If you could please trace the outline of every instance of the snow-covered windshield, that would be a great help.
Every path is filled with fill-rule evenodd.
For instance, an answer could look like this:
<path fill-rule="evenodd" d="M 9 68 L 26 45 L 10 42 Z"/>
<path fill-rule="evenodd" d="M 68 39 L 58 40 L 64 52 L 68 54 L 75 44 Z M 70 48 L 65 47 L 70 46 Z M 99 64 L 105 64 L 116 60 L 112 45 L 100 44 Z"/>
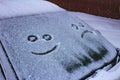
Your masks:
<path fill-rule="evenodd" d="M 64 12 L 57 12 L 45 13 L 37 15 L 18 17 L 10 18 L 1 20 L 0 23 L 0 39 L 3 45 L 17 74 L 20 80 L 76 80 L 80 79 L 91 72 L 92 71 L 97 69 L 110 62 L 114 59 L 116 55 L 116 51 L 114 47 L 105 39 L 104 39 L 100 33 L 92 28 L 87 24 L 86 23 L 75 16 L 66 11 L 62 11 Z"/>

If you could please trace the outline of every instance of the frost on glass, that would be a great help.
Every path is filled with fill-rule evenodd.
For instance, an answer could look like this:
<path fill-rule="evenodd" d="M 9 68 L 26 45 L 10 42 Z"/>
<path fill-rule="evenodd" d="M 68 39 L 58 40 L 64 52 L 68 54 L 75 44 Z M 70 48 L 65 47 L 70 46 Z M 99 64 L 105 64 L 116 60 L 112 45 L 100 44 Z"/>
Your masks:
<path fill-rule="evenodd" d="M 114 59 L 116 55 L 116 51 L 114 47 L 107 41 L 104 39 L 100 33 L 92 28 L 87 24 L 86 23 L 75 16 L 70 14 L 69 12 L 56 12 L 52 13 L 46 13 L 38 15 L 26 16 L 18 17 L 14 18 L 4 19 L 0 21 L 0 39 L 6 51 L 15 70 L 19 79 L 24 80 L 76 80 L 80 79 L 94 70 L 101 67 L 107 63 L 108 63 Z"/>

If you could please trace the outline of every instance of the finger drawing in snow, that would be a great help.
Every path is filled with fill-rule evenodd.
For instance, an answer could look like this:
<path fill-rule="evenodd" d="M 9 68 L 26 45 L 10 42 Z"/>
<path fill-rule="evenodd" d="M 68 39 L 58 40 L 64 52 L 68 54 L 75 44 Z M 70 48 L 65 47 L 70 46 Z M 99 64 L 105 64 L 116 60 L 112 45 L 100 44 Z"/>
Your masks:
<path fill-rule="evenodd" d="M 4 19 L 0 21 L 0 38 L 8 55 L 15 70 L 20 80 L 72 80 L 77 80 L 81 79 L 95 70 L 102 67 L 106 64 L 112 61 L 116 56 L 116 51 L 114 47 L 105 39 L 104 39 L 102 35 L 92 28 L 87 24 L 86 23 L 75 16 L 66 11 L 63 12 L 45 13 L 37 15 L 27 16 L 16 17 L 12 18 Z"/>
<path fill-rule="evenodd" d="M 57 48 L 58 45 L 55 45 L 54 47 L 44 52 L 32 52 L 32 54 L 39 55 L 44 55 L 49 53 L 53 51 Z M 34 42 L 38 39 L 37 36 L 33 35 L 29 35 L 28 37 L 28 41 L 33 42 Z M 41 37 L 47 41 L 51 40 L 52 38 L 49 34 L 45 34 Z"/>

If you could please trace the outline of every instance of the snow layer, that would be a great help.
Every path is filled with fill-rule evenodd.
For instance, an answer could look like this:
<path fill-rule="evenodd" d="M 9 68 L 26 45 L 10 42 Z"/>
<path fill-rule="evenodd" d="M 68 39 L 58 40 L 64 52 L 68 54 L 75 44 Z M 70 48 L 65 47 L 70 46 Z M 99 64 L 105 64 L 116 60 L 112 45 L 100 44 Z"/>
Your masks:
<path fill-rule="evenodd" d="M 120 63 L 119 63 L 115 66 L 116 67 L 113 71 L 112 69 L 108 71 L 102 70 L 100 70 L 98 71 L 96 76 L 92 78 L 88 79 L 91 80 L 120 80 Z M 114 68 L 114 67 L 113 67 L 113 68 Z"/>
<path fill-rule="evenodd" d="M 120 20 L 108 18 L 97 16 L 91 15 L 84 13 L 80 13 L 80 12 L 78 13 L 72 12 L 72 14 L 75 14 L 80 18 L 90 25 L 92 25 L 90 26 L 100 31 L 103 36 L 109 41 L 117 48 L 120 48 L 120 36 L 119 38 L 120 34 Z M 101 70 L 100 69 L 97 73 L 97 75 L 92 78 L 88 79 L 89 80 L 120 80 L 120 63 L 119 63 L 109 71 Z"/>
<path fill-rule="evenodd" d="M 28 0 L 30 1 L 26 0 L 0 0 L 0 18 L 10 17 L 17 16 L 27 15 L 32 14 L 36 14 L 48 12 L 61 11 L 65 10 L 61 8 L 54 4 L 47 1 L 37 0 Z"/>
<path fill-rule="evenodd" d="M 116 54 L 116 49 L 105 39 L 104 39 L 102 35 L 74 15 L 66 11 L 61 11 L 63 12 L 58 12 L 39 14 L 41 15 L 28 16 L 18 17 L 14 18 L 4 19 L 0 21 L 0 37 L 3 43 L 14 66 L 21 79 L 36 80 L 78 80 L 92 71 L 101 67 L 105 64 L 108 63 L 115 58 Z M 48 37 L 51 35 L 52 39 L 48 40 L 45 39 Z M 45 34 L 49 35 L 45 38 L 43 37 Z M 35 39 L 37 36 L 37 38 L 33 43 L 31 40 Z M 53 50 L 54 46 L 58 47 Z M 46 51 L 50 53 L 45 54 Z M 52 49 L 52 53 L 51 51 L 49 52 L 50 49 Z M 34 52 L 35 54 L 31 53 Z"/>
<path fill-rule="evenodd" d="M 92 25 L 90 26 L 100 31 L 103 36 L 109 41 L 117 48 L 120 48 L 120 36 L 119 38 L 120 34 L 120 20 L 108 18 L 97 16 L 91 15 L 84 13 L 80 13 L 80 12 L 78 13 L 72 12 L 72 14 L 75 14 L 80 18 L 90 25 Z M 120 63 L 119 63 L 109 71 L 101 70 L 100 69 L 97 73 L 97 75 L 92 78 L 88 79 L 89 80 L 120 80 Z"/>
<path fill-rule="evenodd" d="M 115 47 L 120 48 L 120 36 L 119 38 L 120 34 L 120 20 L 118 19 L 119 20 L 115 19 L 108 18 L 97 16 L 91 15 L 83 13 L 73 13 L 71 14 L 75 14 L 80 18 L 90 25 L 92 25 L 90 26 L 100 31 L 103 36 L 115 46 Z"/>
<path fill-rule="evenodd" d="M 21 0 L 10 0 L 12 1 L 6 0 L 0 0 L 0 18 L 4 18 L 9 17 L 25 15 L 31 14 L 35 14 L 48 12 L 59 11 L 65 11 L 54 4 L 44 1 L 41 2 L 40 0 L 28 0 L 31 2 L 28 2 L 24 0 L 23 1 Z M 116 47 L 120 48 L 120 20 L 111 19 L 107 18 L 101 17 L 90 15 L 83 13 L 72 13 L 75 14 L 86 22 L 94 28 L 99 30 L 102 34 L 103 35 Z M 102 70 L 99 74 L 98 76 L 93 79 L 90 80 L 118 80 L 120 72 L 120 68 L 118 68 L 120 65 L 118 65 L 116 69 L 111 72 L 107 72 Z M 112 75 L 113 74 L 115 75 Z"/>

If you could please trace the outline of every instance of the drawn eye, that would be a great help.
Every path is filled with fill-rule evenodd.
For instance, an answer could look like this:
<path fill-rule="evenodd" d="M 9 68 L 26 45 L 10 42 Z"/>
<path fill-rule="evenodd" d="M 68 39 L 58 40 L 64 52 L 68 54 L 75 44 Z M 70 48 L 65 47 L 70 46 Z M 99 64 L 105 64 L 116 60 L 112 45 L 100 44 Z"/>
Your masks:
<path fill-rule="evenodd" d="M 71 24 L 71 27 L 76 30 L 78 30 L 85 27 L 82 23 L 78 23 L 80 24 Z"/>
<path fill-rule="evenodd" d="M 79 27 L 77 25 L 73 24 L 71 24 L 72 28 L 77 29 L 75 30 L 79 30 Z"/>
<path fill-rule="evenodd" d="M 47 34 L 45 34 L 41 37 L 47 41 L 51 40 L 52 39 L 51 35 Z"/>
<path fill-rule="evenodd" d="M 34 35 L 29 35 L 27 39 L 28 39 L 28 41 L 34 42 L 39 39 L 38 38 L 38 37 Z"/>
<path fill-rule="evenodd" d="M 86 27 L 81 23 L 79 23 L 80 28 L 81 27 Z"/>

